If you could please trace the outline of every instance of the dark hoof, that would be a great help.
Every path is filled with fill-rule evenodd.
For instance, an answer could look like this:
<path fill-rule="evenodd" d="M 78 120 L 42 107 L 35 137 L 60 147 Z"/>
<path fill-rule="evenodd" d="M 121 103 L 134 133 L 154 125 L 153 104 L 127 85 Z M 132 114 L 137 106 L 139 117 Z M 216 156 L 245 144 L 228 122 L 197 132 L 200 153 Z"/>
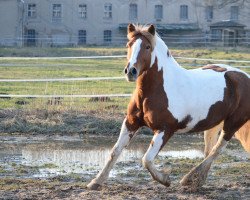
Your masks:
<path fill-rule="evenodd" d="M 88 189 L 93 190 L 100 190 L 101 189 L 101 185 L 96 183 L 89 183 L 87 186 Z"/>
<path fill-rule="evenodd" d="M 169 187 L 171 183 L 169 182 L 171 181 L 163 183 L 164 186 Z"/>

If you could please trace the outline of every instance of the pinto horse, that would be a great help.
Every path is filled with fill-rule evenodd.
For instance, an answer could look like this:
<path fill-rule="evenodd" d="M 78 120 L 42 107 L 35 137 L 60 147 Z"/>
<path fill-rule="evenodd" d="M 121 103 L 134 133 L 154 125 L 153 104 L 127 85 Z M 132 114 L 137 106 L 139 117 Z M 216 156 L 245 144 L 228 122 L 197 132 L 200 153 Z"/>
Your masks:
<path fill-rule="evenodd" d="M 155 180 L 166 186 L 170 186 L 170 180 L 168 175 L 157 170 L 153 162 L 158 153 L 171 137 L 175 133 L 185 133 L 205 131 L 205 159 L 197 166 L 192 169 L 181 181 L 181 185 L 185 185 L 196 188 L 204 184 L 209 170 L 212 163 L 236 132 L 237 137 L 242 143 L 246 150 L 250 152 L 250 77 L 247 73 L 229 66 L 220 64 L 210 65 L 197 69 L 189 70 L 182 68 L 171 55 L 166 45 L 163 41 L 156 33 L 154 26 L 145 27 L 135 26 L 131 24 L 128 27 L 128 37 L 129 41 L 127 45 L 128 50 L 127 57 L 128 62 L 124 71 L 128 81 L 136 81 L 136 87 L 127 109 L 127 115 L 123 122 L 119 138 L 112 150 L 110 157 L 105 166 L 93 180 L 86 186 L 91 189 L 98 189 L 108 177 L 109 173 L 122 151 L 129 143 L 131 139 L 135 136 L 138 129 L 143 126 L 147 126 L 153 130 L 154 135 L 147 151 L 142 159 L 143 166 L 147 169 Z"/>

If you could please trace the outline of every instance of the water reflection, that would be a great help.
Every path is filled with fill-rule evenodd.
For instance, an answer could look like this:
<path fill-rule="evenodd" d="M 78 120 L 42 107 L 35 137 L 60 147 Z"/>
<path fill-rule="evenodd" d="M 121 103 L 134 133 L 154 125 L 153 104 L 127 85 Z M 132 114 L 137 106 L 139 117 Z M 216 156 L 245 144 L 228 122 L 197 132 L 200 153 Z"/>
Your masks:
<path fill-rule="evenodd" d="M 79 139 L 69 140 L 41 140 L 31 141 L 24 143 L 20 142 L 15 144 L 6 142 L 0 144 L 0 153 L 3 153 L 3 157 L 0 155 L 0 162 L 3 163 L 8 160 L 15 158 L 15 162 L 30 166 L 44 166 L 39 168 L 39 173 L 32 175 L 36 177 L 44 177 L 71 173 L 90 174 L 95 173 L 104 166 L 105 162 L 108 160 L 114 141 L 110 142 L 110 138 L 94 138 L 86 140 Z M 124 150 L 118 160 L 122 164 L 118 170 L 119 163 L 110 174 L 116 177 L 117 171 L 121 171 L 125 172 L 135 167 L 141 167 L 141 160 L 148 147 L 151 137 L 148 138 L 142 137 L 133 142 L 129 147 L 130 148 Z M 192 159 L 197 158 L 202 158 L 203 154 L 197 146 L 189 144 L 188 148 L 182 144 L 184 138 L 178 138 L 168 144 L 159 154 L 159 159 L 167 159 L 167 157 L 180 158 L 188 158 Z M 194 142 L 194 137 L 190 139 Z M 5 152 L 1 152 L 2 149 Z M 130 164 L 135 163 L 137 164 Z"/>
<path fill-rule="evenodd" d="M 47 163 L 52 163 L 61 168 L 63 167 L 63 170 L 67 172 L 73 172 L 80 173 L 84 170 L 93 170 L 93 169 L 97 170 L 103 167 L 109 156 L 111 152 L 111 148 L 91 149 L 93 150 L 76 149 L 72 150 L 68 149 L 62 150 L 53 149 L 47 150 L 37 150 L 26 148 L 22 150 L 23 164 L 30 165 L 41 165 Z M 118 160 L 118 162 L 125 162 L 130 161 L 137 160 L 143 156 L 143 148 L 137 149 L 128 149 L 124 150 Z M 72 167 L 74 168 L 72 171 Z"/>
<path fill-rule="evenodd" d="M 190 158 L 188 159 L 203 158 L 204 156 L 204 155 L 202 151 L 194 149 L 189 150 L 175 151 L 163 151 L 159 153 L 159 156 L 162 156 L 176 158 Z"/>

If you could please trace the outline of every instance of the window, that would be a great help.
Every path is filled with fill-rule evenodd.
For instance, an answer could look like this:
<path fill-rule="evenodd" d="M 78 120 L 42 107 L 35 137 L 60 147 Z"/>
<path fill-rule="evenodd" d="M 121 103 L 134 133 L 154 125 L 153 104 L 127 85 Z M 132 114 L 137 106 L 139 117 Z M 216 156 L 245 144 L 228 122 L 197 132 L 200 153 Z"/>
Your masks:
<path fill-rule="evenodd" d="M 112 4 L 110 3 L 106 3 L 104 6 L 104 18 L 107 19 L 111 19 L 112 17 Z"/>
<path fill-rule="evenodd" d="M 163 17 L 163 6 L 161 5 L 155 5 L 155 19 L 157 20 L 161 20 Z"/>
<path fill-rule="evenodd" d="M 211 37 L 212 41 L 221 41 L 222 39 L 222 30 L 220 29 L 212 29 L 211 32 Z"/>
<path fill-rule="evenodd" d="M 130 4 L 129 7 L 129 20 L 137 20 L 138 17 L 137 12 L 137 4 Z"/>
<path fill-rule="evenodd" d="M 86 44 L 86 30 L 79 30 L 78 33 L 78 45 L 82 45 Z"/>
<path fill-rule="evenodd" d="M 52 7 L 52 21 L 55 22 L 60 22 L 62 17 L 62 5 L 60 4 L 53 4 Z"/>
<path fill-rule="evenodd" d="M 105 30 L 104 33 L 104 43 L 111 43 L 112 41 L 112 31 L 110 30 Z"/>
<path fill-rule="evenodd" d="M 207 6 L 205 12 L 205 16 L 207 20 L 207 21 L 211 21 L 213 18 L 213 6 Z"/>
<path fill-rule="evenodd" d="M 28 18 L 36 18 L 37 16 L 36 8 L 36 4 L 28 4 Z"/>
<path fill-rule="evenodd" d="M 36 31 L 33 29 L 28 29 L 25 34 L 26 44 L 28 46 L 35 46 L 36 44 Z"/>
<path fill-rule="evenodd" d="M 180 19 L 183 20 L 187 20 L 188 18 L 188 6 L 186 5 L 181 5 L 180 8 Z"/>
<path fill-rule="evenodd" d="M 79 17 L 83 19 L 86 19 L 87 17 L 87 5 L 85 4 L 80 4 L 78 9 Z"/>
<path fill-rule="evenodd" d="M 239 7 L 237 6 L 231 6 L 231 15 L 230 19 L 233 20 L 238 20 L 239 11 Z"/>

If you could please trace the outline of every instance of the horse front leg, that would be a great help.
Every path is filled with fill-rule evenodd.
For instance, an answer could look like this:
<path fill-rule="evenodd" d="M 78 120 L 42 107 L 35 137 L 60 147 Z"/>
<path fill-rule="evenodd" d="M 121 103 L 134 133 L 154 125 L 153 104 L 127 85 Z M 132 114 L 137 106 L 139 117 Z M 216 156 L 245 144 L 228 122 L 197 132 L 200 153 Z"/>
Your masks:
<path fill-rule="evenodd" d="M 126 118 L 123 122 L 120 133 L 119 137 L 116 143 L 112 149 L 110 156 L 107 162 L 104 167 L 98 174 L 87 186 L 89 189 L 96 190 L 100 188 L 102 184 L 106 181 L 113 166 L 117 160 L 123 149 L 128 146 L 129 143 L 132 138 L 137 130 L 133 131 L 129 131 L 127 126 L 126 124 L 127 120 Z"/>
<path fill-rule="evenodd" d="M 172 135 L 173 134 L 166 134 L 163 132 L 157 132 L 159 133 L 155 133 L 155 134 L 146 153 L 145 154 L 142 159 L 143 166 L 147 169 L 148 169 L 151 175 L 155 180 L 168 187 L 169 185 L 170 187 L 170 179 L 168 175 L 169 174 L 164 174 L 156 169 L 155 164 L 154 166 L 153 162 L 155 158 L 159 152 L 161 150 L 168 140 Z"/>

